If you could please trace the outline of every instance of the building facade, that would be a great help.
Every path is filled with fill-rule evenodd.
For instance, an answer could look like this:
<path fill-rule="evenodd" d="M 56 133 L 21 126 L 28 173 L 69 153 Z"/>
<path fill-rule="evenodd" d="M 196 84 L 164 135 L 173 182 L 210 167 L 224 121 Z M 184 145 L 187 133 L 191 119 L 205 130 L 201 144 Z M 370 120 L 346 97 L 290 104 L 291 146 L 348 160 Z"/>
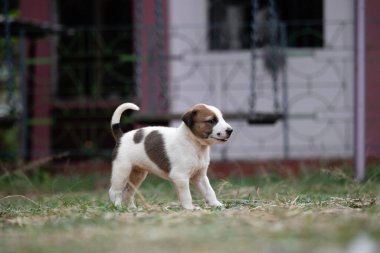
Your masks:
<path fill-rule="evenodd" d="M 179 114 L 194 104 L 200 102 L 216 105 L 226 114 L 287 112 L 288 117 L 274 124 L 262 125 L 250 125 L 244 117 L 230 121 L 236 130 L 228 145 L 221 145 L 213 148 L 213 159 L 222 160 L 301 159 L 340 158 L 348 159 L 354 155 L 354 110 L 356 18 L 356 0 L 339 0 L 301 1 L 258 1 L 255 24 L 268 15 L 282 22 L 277 34 L 282 32 L 282 42 L 276 46 L 281 52 L 280 59 L 265 43 L 265 31 L 255 40 L 256 50 L 252 53 L 251 23 L 252 11 L 251 1 L 205 0 L 120 1 L 120 2 L 101 0 L 93 1 L 61 0 L 19 0 L 20 18 L 63 25 L 71 30 L 38 39 L 33 49 L 34 55 L 28 55 L 27 80 L 32 80 L 28 93 L 28 130 L 24 148 L 28 150 L 30 159 L 34 159 L 71 150 L 73 154 L 96 156 L 109 154 L 113 144 L 109 134 L 108 125 L 109 116 L 117 104 L 131 99 L 142 105 L 142 113 L 167 113 Z M 380 137 L 378 133 L 379 115 L 378 89 L 379 38 L 377 32 L 379 25 L 376 21 L 376 11 L 380 9 L 380 3 L 375 0 L 366 0 L 367 73 L 367 138 L 368 155 L 375 156 L 380 153 Z M 271 68 L 277 68 L 275 82 Z M 172 121 L 170 125 L 176 125 L 179 121 Z"/>

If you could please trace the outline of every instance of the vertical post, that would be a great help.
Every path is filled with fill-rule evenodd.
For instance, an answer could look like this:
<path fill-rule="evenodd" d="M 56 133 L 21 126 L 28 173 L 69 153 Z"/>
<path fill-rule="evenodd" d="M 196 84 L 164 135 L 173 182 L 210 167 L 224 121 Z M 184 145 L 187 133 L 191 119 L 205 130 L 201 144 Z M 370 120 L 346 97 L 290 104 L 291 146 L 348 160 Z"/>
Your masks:
<path fill-rule="evenodd" d="M 21 123 L 20 121 L 21 127 L 21 149 L 20 156 L 24 162 L 28 159 L 28 137 L 29 139 L 28 132 L 28 95 L 26 75 L 26 46 L 25 33 L 24 29 L 21 29 L 19 37 L 19 51 L 20 55 L 19 59 L 20 77 L 20 85 L 22 100 L 22 106 Z"/>
<path fill-rule="evenodd" d="M 268 27 L 267 28 L 269 32 L 269 56 L 270 68 L 268 65 L 270 71 L 272 80 L 273 100 L 273 108 L 276 113 L 278 113 L 280 108 L 279 108 L 278 85 L 278 72 L 281 71 L 281 63 L 280 56 L 282 52 L 280 52 L 279 45 L 278 37 L 278 33 L 281 28 L 279 24 L 278 19 L 276 12 L 275 0 L 269 0 L 269 5 L 268 9 L 269 17 Z"/>
<path fill-rule="evenodd" d="M 141 21 L 135 28 L 143 27 L 139 33 L 137 38 L 140 42 L 137 49 L 139 50 L 140 58 L 138 70 L 140 74 L 139 78 L 141 89 L 138 89 L 141 91 L 140 95 L 141 101 L 140 103 L 142 111 L 153 112 L 158 112 L 160 111 L 157 105 L 160 101 L 159 96 L 161 91 L 160 74 L 159 70 L 161 70 L 164 75 L 164 81 L 167 81 L 168 64 L 159 67 L 160 61 L 157 39 L 159 33 L 165 35 L 165 31 L 167 31 L 168 21 L 167 22 L 168 5 L 168 1 L 135 0 L 136 7 L 135 11 L 141 11 L 141 17 L 135 16 L 135 21 Z M 168 41 L 165 39 L 162 46 L 165 52 L 160 52 L 167 56 Z M 162 19 L 160 24 L 162 29 L 160 33 L 157 29 L 158 22 L 156 15 L 161 15 Z M 155 8 L 157 8 L 156 4 L 161 5 L 162 11 Z"/>
<path fill-rule="evenodd" d="M 134 86 L 137 102 L 139 104 L 141 104 L 142 96 L 142 81 L 141 77 L 142 73 L 142 64 L 143 60 L 142 51 L 142 35 L 143 31 L 142 20 L 143 10 L 142 1 L 140 0 L 135 0 L 133 1 L 134 15 L 133 40 L 134 40 L 134 53 L 136 57 L 136 59 L 134 63 L 134 74 L 135 88 Z"/>
<path fill-rule="evenodd" d="M 355 178 L 357 181 L 361 181 L 365 178 L 366 164 L 365 136 L 365 112 L 366 114 L 365 105 L 365 87 L 366 83 L 365 72 L 365 52 L 365 0 L 357 0 L 356 4 L 356 67 L 355 108 L 355 113 L 354 111 L 355 119 Z"/>
<path fill-rule="evenodd" d="M 255 81 L 256 75 L 256 55 L 257 25 L 254 21 L 257 13 L 258 7 L 258 1 L 256 0 L 251 0 L 251 39 L 250 43 L 251 51 L 251 70 L 250 91 L 250 101 L 249 99 L 250 110 L 249 112 L 252 116 L 255 112 L 256 96 L 256 79 Z"/>
<path fill-rule="evenodd" d="M 158 97 L 157 89 L 158 85 L 157 84 L 158 79 L 156 73 L 157 73 L 158 61 L 156 51 L 156 47 L 155 39 L 156 41 L 155 25 L 151 25 L 147 27 L 147 39 L 148 63 L 147 69 L 148 75 L 148 80 L 149 94 L 144 94 L 149 96 L 148 97 L 148 111 L 151 113 L 156 113 L 159 111 L 157 107 L 157 100 L 158 102 L 157 95 Z"/>
<path fill-rule="evenodd" d="M 283 149 L 284 159 L 289 159 L 289 135 L 288 102 L 288 93 L 287 72 L 287 39 L 286 26 L 287 25 L 282 22 L 281 21 L 280 28 L 281 48 L 283 51 L 284 62 L 282 68 L 283 79 L 282 94 L 283 95 L 282 99 L 283 106 L 282 104 L 283 116 Z"/>
<path fill-rule="evenodd" d="M 166 78 L 167 74 L 166 50 L 165 46 L 166 42 L 165 37 L 165 29 L 164 18 L 163 1 L 161 0 L 155 0 L 155 13 L 156 21 L 155 25 L 156 33 L 156 57 L 157 59 L 156 64 L 158 64 L 159 87 L 158 98 L 158 104 L 156 105 L 159 109 L 160 112 L 167 111 L 168 105 L 168 97 L 167 82 Z"/>
<path fill-rule="evenodd" d="M 28 155 L 32 161 L 50 155 L 51 135 L 51 78 L 51 66 L 47 64 L 29 64 L 27 68 L 28 118 L 28 143 L 30 156 Z M 19 7 L 23 17 L 26 19 L 31 19 L 42 22 L 50 20 L 49 9 L 51 1 L 47 0 L 36 0 L 32 1 L 28 0 L 19 0 Z M 51 47 L 50 40 L 46 39 L 37 39 L 36 34 L 33 34 L 31 30 L 30 33 L 28 42 L 28 57 L 32 59 L 36 57 L 50 57 L 51 53 Z"/>
<path fill-rule="evenodd" d="M 8 0 L 3 0 L 3 9 L 5 22 L 5 60 L 7 68 L 8 75 L 7 78 L 7 103 L 10 107 L 12 111 L 14 108 L 14 77 L 13 60 L 11 36 L 10 28 L 9 11 L 9 4 Z"/>

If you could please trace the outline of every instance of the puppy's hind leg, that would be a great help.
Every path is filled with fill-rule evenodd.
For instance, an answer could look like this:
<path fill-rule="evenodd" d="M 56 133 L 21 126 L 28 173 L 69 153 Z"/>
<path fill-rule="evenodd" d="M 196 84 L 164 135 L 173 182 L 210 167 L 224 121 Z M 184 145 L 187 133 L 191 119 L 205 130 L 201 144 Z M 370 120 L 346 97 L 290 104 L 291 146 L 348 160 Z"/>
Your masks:
<path fill-rule="evenodd" d="M 136 206 L 134 200 L 134 196 L 137 190 L 145 179 L 148 173 L 148 172 L 139 168 L 134 167 L 131 172 L 129 178 L 129 180 L 123 192 L 123 198 L 126 202 L 130 208 L 136 208 Z"/>
<path fill-rule="evenodd" d="M 111 200 L 114 204 L 116 206 L 121 206 L 123 201 L 123 191 L 125 188 L 129 179 L 130 174 L 133 167 L 129 164 L 121 163 L 117 161 L 114 161 L 112 165 L 111 185 L 109 191 L 109 196 Z"/>

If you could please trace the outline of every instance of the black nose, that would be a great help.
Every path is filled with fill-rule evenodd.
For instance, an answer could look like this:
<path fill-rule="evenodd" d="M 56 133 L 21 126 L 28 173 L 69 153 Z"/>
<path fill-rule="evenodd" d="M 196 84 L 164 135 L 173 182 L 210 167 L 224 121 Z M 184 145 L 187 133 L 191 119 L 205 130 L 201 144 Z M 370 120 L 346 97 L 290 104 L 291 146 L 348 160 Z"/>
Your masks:
<path fill-rule="evenodd" d="M 233 130 L 232 128 L 228 128 L 226 131 L 227 135 L 230 136 L 232 134 Z"/>

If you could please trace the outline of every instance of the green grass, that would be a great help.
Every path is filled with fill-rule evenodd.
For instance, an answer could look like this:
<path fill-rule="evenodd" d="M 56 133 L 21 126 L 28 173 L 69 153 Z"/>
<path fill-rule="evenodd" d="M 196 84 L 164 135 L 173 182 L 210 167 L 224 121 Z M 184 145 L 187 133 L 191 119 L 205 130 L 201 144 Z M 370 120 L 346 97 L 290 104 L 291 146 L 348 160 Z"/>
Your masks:
<path fill-rule="evenodd" d="M 232 179 L 228 181 L 214 180 L 212 183 L 219 198 L 226 206 L 224 210 L 208 208 L 200 196 L 194 191 L 194 200 L 203 210 L 192 212 L 184 211 L 179 208 L 174 189 L 169 183 L 153 177 L 147 179 L 140 191 L 145 200 L 137 199 L 138 209 L 116 208 L 109 202 L 107 194 L 108 175 L 80 176 L 51 176 L 42 170 L 26 175 L 22 173 L 3 176 L 0 180 L 0 244 L 1 252 L 108 252 L 112 250 L 116 252 L 192 252 L 200 251 L 215 252 L 343 252 L 351 246 L 357 238 L 367 238 L 367 243 L 380 247 L 380 166 L 374 166 L 369 169 L 369 174 L 365 182 L 359 184 L 353 181 L 349 172 L 344 170 L 322 171 L 311 173 L 304 173 L 298 177 L 281 178 L 275 175 L 259 175 L 250 178 Z"/>

